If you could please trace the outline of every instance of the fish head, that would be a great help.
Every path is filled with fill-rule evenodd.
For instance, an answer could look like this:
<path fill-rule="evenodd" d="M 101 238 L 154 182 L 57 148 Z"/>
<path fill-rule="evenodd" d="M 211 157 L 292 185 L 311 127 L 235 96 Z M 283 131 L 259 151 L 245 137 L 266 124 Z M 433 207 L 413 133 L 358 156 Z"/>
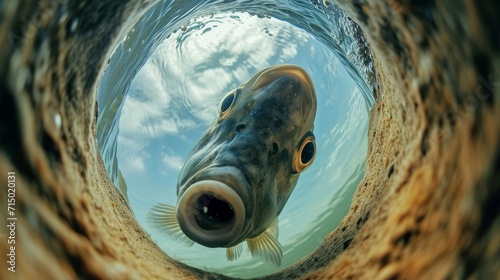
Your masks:
<path fill-rule="evenodd" d="M 267 229 L 280 213 L 293 190 L 300 174 L 312 163 L 316 150 L 315 139 L 313 131 L 317 103 L 315 91 L 310 76 L 301 68 L 294 65 L 279 65 L 262 70 L 249 80 L 227 94 L 220 102 L 218 117 L 203 135 L 188 157 L 179 175 L 177 190 L 178 197 L 177 210 L 177 219 L 184 234 L 197 243 L 209 247 L 231 247 L 249 238 L 257 236 Z"/>

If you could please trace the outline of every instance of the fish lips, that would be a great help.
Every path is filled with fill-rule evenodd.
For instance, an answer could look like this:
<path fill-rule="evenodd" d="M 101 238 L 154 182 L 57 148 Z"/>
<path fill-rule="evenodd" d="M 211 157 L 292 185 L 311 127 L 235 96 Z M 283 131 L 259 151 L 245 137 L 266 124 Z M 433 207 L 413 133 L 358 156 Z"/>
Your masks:
<path fill-rule="evenodd" d="M 253 209 L 254 196 L 250 191 L 250 186 L 242 173 L 238 168 L 231 166 L 222 166 L 214 167 L 212 166 L 198 172 L 187 183 L 185 188 L 180 192 L 177 207 L 177 219 L 181 229 L 187 237 L 200 244 L 207 247 L 231 247 L 243 241 L 248 231 L 249 223 L 245 222 L 251 219 L 252 213 L 249 209 Z"/>

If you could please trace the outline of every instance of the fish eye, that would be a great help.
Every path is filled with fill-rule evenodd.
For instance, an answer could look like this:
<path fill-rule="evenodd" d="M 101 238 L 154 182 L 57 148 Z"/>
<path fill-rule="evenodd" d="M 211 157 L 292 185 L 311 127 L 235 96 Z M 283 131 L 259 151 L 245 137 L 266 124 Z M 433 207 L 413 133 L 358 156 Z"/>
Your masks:
<path fill-rule="evenodd" d="M 315 157 L 316 151 L 315 138 L 313 133 L 311 131 L 305 135 L 298 149 L 294 155 L 293 165 L 293 169 L 295 173 L 300 173 L 307 169 L 312 163 Z"/>
<path fill-rule="evenodd" d="M 237 95 L 238 90 L 234 90 L 224 96 L 224 97 L 221 101 L 219 107 L 219 118 L 221 119 L 227 115 L 230 112 L 236 98 L 236 93 Z"/>
<path fill-rule="evenodd" d="M 229 94 L 222 100 L 221 107 L 220 109 L 222 113 L 226 112 L 229 108 L 234 100 L 234 94 Z"/>
<path fill-rule="evenodd" d="M 301 162 L 302 164 L 306 164 L 310 162 L 313 158 L 315 153 L 315 146 L 313 142 L 307 142 L 304 146 L 301 153 Z"/>

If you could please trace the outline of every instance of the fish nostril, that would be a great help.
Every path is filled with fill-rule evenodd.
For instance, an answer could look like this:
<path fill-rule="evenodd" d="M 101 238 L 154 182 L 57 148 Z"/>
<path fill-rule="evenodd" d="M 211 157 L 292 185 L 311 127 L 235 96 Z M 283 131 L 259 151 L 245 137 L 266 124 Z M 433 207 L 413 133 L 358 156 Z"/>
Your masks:
<path fill-rule="evenodd" d="M 235 132 L 238 133 L 242 131 L 242 130 L 246 128 L 246 125 L 244 124 L 240 124 L 235 127 Z"/>
<path fill-rule="evenodd" d="M 275 142 L 272 144 L 273 152 L 274 154 L 278 153 L 279 149 L 279 145 Z"/>
<path fill-rule="evenodd" d="M 234 212 L 230 204 L 211 195 L 204 194 L 199 197 L 197 203 L 196 208 L 195 219 L 198 226 L 204 230 L 216 230 L 221 229 L 224 227 L 230 226 L 230 222 L 234 219 Z"/>

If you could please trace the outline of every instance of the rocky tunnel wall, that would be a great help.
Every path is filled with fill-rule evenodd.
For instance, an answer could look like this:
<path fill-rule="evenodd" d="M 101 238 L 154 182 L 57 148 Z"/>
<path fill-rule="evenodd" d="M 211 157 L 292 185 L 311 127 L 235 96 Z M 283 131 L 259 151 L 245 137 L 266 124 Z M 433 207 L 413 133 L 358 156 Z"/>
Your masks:
<path fill-rule="evenodd" d="M 498 4 L 493 1 L 377 1 L 340 1 L 336 1 L 362 29 L 370 45 L 377 71 L 376 102 L 371 110 L 366 173 L 355 193 L 350 211 L 338 228 L 329 234 L 320 248 L 291 267 L 266 278 L 273 279 L 322 279 L 475 278 L 492 279 L 500 273 L 500 132 L 499 67 L 500 37 L 495 27 L 500 25 Z M 97 81 L 108 57 L 128 29 L 152 3 L 145 1 L 5 1 L 0 4 L 0 182 L 2 182 L 0 220 L 15 225 L 14 239 L 8 226 L 2 226 L 0 279 L 63 279 L 86 278 L 146 279 L 154 278 L 175 279 L 225 278 L 177 263 L 162 252 L 138 225 L 123 198 L 109 180 L 97 147 L 95 132 Z M 8 271 L 11 247 L 15 246 L 15 272 Z M 15 184 L 15 204 L 7 205 L 11 185 Z"/>

